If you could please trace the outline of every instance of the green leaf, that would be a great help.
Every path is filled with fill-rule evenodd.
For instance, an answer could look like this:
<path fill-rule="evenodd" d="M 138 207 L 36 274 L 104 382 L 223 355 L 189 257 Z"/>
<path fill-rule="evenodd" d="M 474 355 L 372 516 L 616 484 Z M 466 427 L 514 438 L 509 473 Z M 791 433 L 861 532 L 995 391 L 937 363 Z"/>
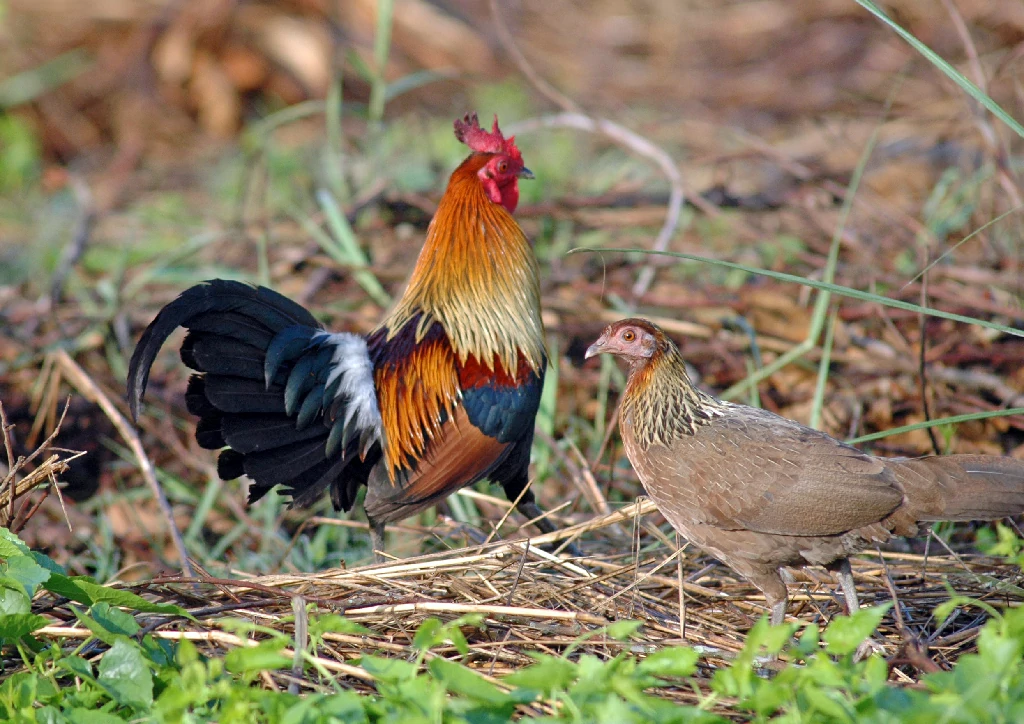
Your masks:
<path fill-rule="evenodd" d="M 797 643 L 793 650 L 803 658 L 807 658 L 813 655 L 819 650 L 820 636 L 820 630 L 817 624 L 812 623 L 805 626 L 797 639 Z"/>
<path fill-rule="evenodd" d="M 195 620 L 185 609 L 175 605 L 153 603 L 131 592 L 101 585 L 87 576 L 69 577 L 57 574 L 51 574 L 44 587 L 51 592 L 89 606 L 101 602 L 133 609 L 140 612 L 173 614 Z"/>
<path fill-rule="evenodd" d="M 875 689 L 879 689 L 885 686 L 888 676 L 888 664 L 885 659 L 877 655 L 871 655 L 864 663 L 864 678 L 865 682 Z"/>
<path fill-rule="evenodd" d="M 883 617 L 891 607 L 891 602 L 882 605 L 869 608 L 862 608 L 851 616 L 840 616 L 835 618 L 824 632 L 823 638 L 826 643 L 829 653 L 837 655 L 846 655 L 854 653 L 860 644 L 870 636 L 878 627 Z"/>
<path fill-rule="evenodd" d="M 66 571 L 64 567 L 52 560 L 49 556 L 37 551 L 30 551 L 30 555 L 35 562 L 52 573 L 56 573 L 62 575 L 66 575 Z"/>
<path fill-rule="evenodd" d="M 304 724 L 316 722 L 354 724 L 370 724 L 364 705 L 365 698 L 354 691 L 342 691 L 332 695 L 309 694 L 305 696 L 290 707 L 281 717 L 278 724 Z"/>
<path fill-rule="evenodd" d="M 778 626 L 771 626 L 767 617 L 762 617 L 748 635 L 748 640 L 744 648 L 744 652 L 749 654 L 752 660 L 754 654 L 758 652 L 760 647 L 764 647 L 766 653 L 770 655 L 779 653 L 788 645 L 801 624 L 796 623 L 784 623 Z"/>
<path fill-rule="evenodd" d="M 34 713 L 36 724 L 65 724 L 67 720 L 56 707 L 47 705 L 37 708 Z"/>
<path fill-rule="evenodd" d="M 416 666 L 407 661 L 373 656 L 361 656 L 360 664 L 364 669 L 379 679 L 386 682 L 400 682 L 413 678 L 416 674 Z"/>
<path fill-rule="evenodd" d="M 309 616 L 309 632 L 311 636 L 321 636 L 325 633 L 333 633 L 365 636 L 375 634 L 372 630 L 362 625 L 337 614 Z"/>
<path fill-rule="evenodd" d="M 0 639 L 7 640 L 16 640 L 47 625 L 49 621 L 43 616 L 25 613 L 0 616 Z"/>
<path fill-rule="evenodd" d="M 41 677 L 35 672 L 23 670 L 7 677 L 0 685 L 0 715 L 7 708 L 23 709 L 33 706 L 38 699 L 38 690 Z"/>
<path fill-rule="evenodd" d="M 446 640 L 450 641 L 460 655 L 464 656 L 468 654 L 469 650 L 469 646 L 467 641 L 459 626 L 450 624 L 443 631 Z"/>
<path fill-rule="evenodd" d="M 816 688 L 812 686 L 802 688 L 802 693 L 811 705 L 811 711 L 824 712 L 827 721 L 848 722 L 852 724 L 855 720 L 849 702 L 842 701 L 841 696 L 838 692 L 822 688 Z"/>
<path fill-rule="evenodd" d="M 316 195 L 328 225 L 333 234 L 333 243 L 329 242 L 325 245 L 321 234 L 313 235 L 325 252 L 341 263 L 353 267 L 352 272 L 353 277 L 363 288 L 372 299 L 383 308 L 389 308 L 392 299 L 374 274 L 367 268 L 369 261 L 365 253 L 359 244 L 355 233 L 333 196 L 325 189 L 320 189 Z"/>
<path fill-rule="evenodd" d="M 128 637 L 132 637 L 139 632 L 141 628 L 133 616 L 104 602 L 99 602 L 90 608 L 89 612 L 94 620 L 106 630 L 115 634 L 121 634 Z"/>
<path fill-rule="evenodd" d="M 971 599 L 965 596 L 955 595 L 934 608 L 933 614 L 936 620 L 943 624 L 949 616 L 953 613 L 956 608 L 972 603 Z"/>
<path fill-rule="evenodd" d="M 461 626 L 465 625 L 480 626 L 482 622 L 482 617 L 476 614 L 470 614 L 456 619 L 446 624 L 433 617 L 426 619 L 418 628 L 413 640 L 413 647 L 421 651 L 426 651 L 442 643 L 449 642 L 463 655 L 468 653 L 468 644 L 461 630 Z"/>
<path fill-rule="evenodd" d="M 463 665 L 440 658 L 435 658 L 427 665 L 430 671 L 445 687 L 448 691 L 463 695 L 473 700 L 487 703 L 514 706 L 507 694 L 475 672 Z"/>
<path fill-rule="evenodd" d="M 15 581 L 21 585 L 27 596 L 31 599 L 39 585 L 47 580 L 50 576 L 51 572 L 37 563 L 29 556 L 20 555 L 9 558 L 6 563 L 2 565 L 7 578 Z"/>
<path fill-rule="evenodd" d="M 983 411 L 927 420 L 921 422 L 888 429 L 846 440 L 848 444 L 854 445 L 922 429 L 954 425 L 963 422 L 971 422 L 990 418 L 1012 416 L 1024 414 L 1024 408 L 1018 407 Z"/>
<path fill-rule="evenodd" d="M 567 689 L 575 679 L 577 674 L 577 669 L 575 664 L 559 657 L 545 655 L 538 657 L 538 663 L 511 674 L 504 680 L 511 684 L 549 694 L 554 691 Z"/>
<path fill-rule="evenodd" d="M 91 68 L 93 61 L 88 52 L 83 48 L 74 48 L 19 73 L 9 75 L 0 82 L 0 108 L 8 108 L 30 102 L 79 76 Z"/>
<path fill-rule="evenodd" d="M 284 646 L 284 642 L 280 640 L 271 640 L 262 642 L 254 647 L 242 647 L 233 649 L 225 655 L 225 668 L 232 673 L 239 673 L 290 668 L 293 663 L 293 657 L 284 655 L 280 653 Z"/>
<path fill-rule="evenodd" d="M 7 559 L 21 555 L 30 555 L 30 550 L 28 547 L 18 536 L 11 532 L 6 528 L 0 527 L 0 557 Z"/>
<path fill-rule="evenodd" d="M 0 576 L 0 616 L 27 614 L 31 613 L 31 599 L 25 595 L 21 583 L 6 576 Z"/>
<path fill-rule="evenodd" d="M 969 95 L 980 103 L 1024 139 L 1024 127 L 1005 111 L 991 98 L 944 59 L 906 30 L 891 19 L 874 3 L 869 0 L 855 0 L 862 6 L 886 24 L 923 56 L 963 89 Z"/>
<path fill-rule="evenodd" d="M 77 677 L 91 681 L 94 680 L 94 676 L 91 663 L 82 657 L 75 655 L 70 655 L 59 659 L 58 666 L 67 670 Z"/>
<path fill-rule="evenodd" d="M 433 616 L 424 620 L 422 624 L 418 627 L 413 640 L 413 647 L 421 651 L 428 650 L 440 642 L 439 638 L 443 625 L 441 621 Z"/>
<path fill-rule="evenodd" d="M 118 639 L 103 656 L 98 667 L 98 681 L 119 704 L 140 710 L 153 704 L 153 685 L 152 674 L 139 647 L 126 639 Z"/>
<path fill-rule="evenodd" d="M 696 670 L 696 664 L 699 657 L 696 651 L 688 647 L 672 647 L 662 649 L 648 656 L 641 661 L 637 670 L 642 673 L 663 678 L 675 677 L 680 678 L 691 676 Z"/>
<path fill-rule="evenodd" d="M 24 188 L 37 178 L 40 170 L 41 150 L 38 134 L 29 122 L 18 116 L 0 113 L 0 193 Z M 0 80 L 0 88 L 4 84 Z"/>
<path fill-rule="evenodd" d="M 67 713 L 67 721 L 71 724 L 125 724 L 125 719 L 102 711 L 80 708 L 75 708 Z"/>
<path fill-rule="evenodd" d="M 620 620 L 611 624 L 606 627 L 606 631 L 608 636 L 618 641 L 624 641 L 628 639 L 637 632 L 641 625 L 641 621 L 629 620 Z"/>

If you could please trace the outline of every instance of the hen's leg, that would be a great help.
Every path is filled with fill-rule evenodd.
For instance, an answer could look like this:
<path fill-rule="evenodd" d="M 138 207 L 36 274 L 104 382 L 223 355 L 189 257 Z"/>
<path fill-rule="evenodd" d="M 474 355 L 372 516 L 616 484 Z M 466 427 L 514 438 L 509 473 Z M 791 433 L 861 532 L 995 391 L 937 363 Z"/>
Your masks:
<path fill-rule="evenodd" d="M 770 622 L 774 627 L 780 625 L 784 622 L 788 601 L 788 591 L 778 571 L 764 572 L 748 576 L 750 580 L 764 595 L 771 613 Z"/>
<path fill-rule="evenodd" d="M 828 565 L 827 568 L 835 574 L 838 580 L 844 595 L 848 615 L 852 615 L 859 610 L 859 603 L 849 559 L 844 557 Z"/>

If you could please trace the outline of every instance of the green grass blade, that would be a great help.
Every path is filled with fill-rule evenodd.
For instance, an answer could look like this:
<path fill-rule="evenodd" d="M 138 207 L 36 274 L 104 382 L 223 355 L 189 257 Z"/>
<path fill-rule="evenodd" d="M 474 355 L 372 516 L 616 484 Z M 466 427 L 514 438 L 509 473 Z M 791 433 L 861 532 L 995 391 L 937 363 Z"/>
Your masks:
<path fill-rule="evenodd" d="M 373 122 L 380 122 L 383 117 L 386 98 L 387 86 L 385 78 L 385 72 L 389 54 L 394 6 L 394 0 L 377 0 L 377 23 L 374 48 L 375 71 L 372 84 L 368 111 L 369 119 Z"/>
<path fill-rule="evenodd" d="M 354 267 L 353 276 L 374 301 L 384 308 L 390 306 L 391 300 L 390 296 L 373 273 L 368 269 L 369 263 L 368 258 L 359 244 L 354 231 L 332 195 L 323 189 L 319 189 L 316 195 L 337 245 L 330 245 L 341 253 L 344 262 Z"/>
<path fill-rule="evenodd" d="M 1012 117 L 978 87 L 957 70 L 949 63 L 906 30 L 891 19 L 871 0 L 856 0 L 856 2 L 878 18 L 887 25 L 930 62 L 934 65 L 972 97 L 1024 139 L 1024 127 Z"/>
<path fill-rule="evenodd" d="M 462 77 L 462 73 L 455 69 L 441 70 L 423 70 L 408 74 L 388 85 L 384 95 L 384 101 L 388 102 L 404 94 L 436 82 L 448 80 L 455 80 Z"/>
<path fill-rule="evenodd" d="M 339 198 L 344 198 L 346 194 L 346 186 L 344 178 L 344 152 L 342 127 L 343 105 L 343 97 L 342 74 L 339 69 L 335 71 L 335 76 L 331 83 L 326 100 L 325 117 L 328 154 L 325 160 L 325 172 L 334 195 Z"/>
<path fill-rule="evenodd" d="M 1024 330 L 1019 329 L 981 319 L 921 306 L 916 304 L 835 284 L 818 281 L 795 275 L 693 254 L 666 251 L 662 252 L 633 248 L 593 248 L 582 247 L 571 250 L 569 253 L 589 252 L 594 253 L 635 253 L 667 256 L 714 265 L 758 275 L 828 291 L 836 295 L 879 304 L 884 306 L 983 327 L 1018 337 L 1024 337 Z"/>
<path fill-rule="evenodd" d="M 834 335 L 838 310 L 834 308 L 829 316 L 829 320 L 825 332 L 825 339 L 823 344 L 809 422 L 809 426 L 815 429 L 820 429 L 821 417 L 833 347 Z"/>
<path fill-rule="evenodd" d="M 248 126 L 243 135 L 243 144 L 262 144 L 262 139 L 276 129 L 293 122 L 324 113 L 326 109 L 326 103 L 322 100 L 310 100 L 297 103 L 270 114 Z"/>
<path fill-rule="evenodd" d="M 1007 211 L 992 219 L 973 231 L 932 261 L 903 286 L 904 289 L 915 282 L 927 273 L 931 269 L 953 253 L 962 245 L 974 237 L 1008 216 L 1017 212 L 1024 208 L 1024 204 L 1013 207 Z"/>
<path fill-rule="evenodd" d="M 932 427 L 955 424 L 984 419 L 1017 415 L 1024 415 L 1024 407 L 1013 408 L 971 413 L 925 421 L 874 433 L 847 440 L 848 444 L 858 444 L 888 437 L 894 435 Z"/>
<path fill-rule="evenodd" d="M 0 81 L 0 108 L 9 108 L 30 102 L 39 97 L 72 80 L 91 69 L 93 60 L 84 49 L 79 48 L 64 53 L 41 64 Z"/>

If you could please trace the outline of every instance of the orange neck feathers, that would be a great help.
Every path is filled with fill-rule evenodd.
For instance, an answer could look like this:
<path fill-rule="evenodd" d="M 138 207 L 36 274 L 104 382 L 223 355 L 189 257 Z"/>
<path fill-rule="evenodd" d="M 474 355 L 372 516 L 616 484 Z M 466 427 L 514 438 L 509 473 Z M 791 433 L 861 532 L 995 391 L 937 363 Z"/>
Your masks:
<path fill-rule="evenodd" d="M 461 364 L 471 355 L 489 367 L 497 360 L 510 374 L 518 370 L 520 354 L 531 369 L 539 373 L 544 362 L 543 329 L 540 317 L 540 296 L 537 264 L 532 247 L 513 217 L 503 206 L 488 199 L 477 173 L 493 155 L 475 152 L 455 170 L 428 231 L 424 245 L 403 296 L 379 327 L 388 329 L 389 338 L 418 313 L 422 313 L 416 338 L 420 340 L 434 321 L 441 323 Z"/>

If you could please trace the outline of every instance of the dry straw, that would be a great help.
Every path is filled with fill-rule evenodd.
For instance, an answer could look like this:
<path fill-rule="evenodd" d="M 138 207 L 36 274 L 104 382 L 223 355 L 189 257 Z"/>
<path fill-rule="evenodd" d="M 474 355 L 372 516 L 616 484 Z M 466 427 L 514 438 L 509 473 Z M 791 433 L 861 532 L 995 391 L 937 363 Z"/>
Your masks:
<path fill-rule="evenodd" d="M 357 665 L 360 656 L 372 654 L 415 660 L 413 635 L 428 616 L 450 621 L 467 614 L 479 614 L 484 627 L 465 627 L 470 653 L 461 657 L 453 646 L 434 649 L 428 656 L 453 657 L 494 680 L 533 663 L 530 652 L 563 653 L 567 647 L 605 659 L 625 650 L 642 656 L 666 645 L 692 645 L 703 655 L 698 685 L 716 668 L 729 662 L 743 646 L 746 632 L 765 611 L 759 592 L 710 559 L 684 549 L 676 572 L 659 544 L 639 554 L 613 535 L 617 525 L 651 511 L 651 504 L 645 500 L 589 522 L 536 538 L 504 541 L 353 569 L 336 569 L 313 574 L 226 578 L 161 578 L 125 587 L 155 601 L 183 606 L 196 619 L 139 614 L 144 630 L 159 638 L 191 641 L 210 656 L 221 656 L 234 647 L 255 645 L 261 635 L 241 636 L 231 620 L 243 619 L 257 627 L 269 628 L 303 642 L 307 615 L 340 614 L 371 631 L 367 634 L 329 633 L 309 658 L 305 674 L 286 671 L 265 673 L 265 686 L 317 690 L 325 673 L 344 678 L 347 686 L 369 690 L 373 676 Z M 1024 592 L 1007 579 L 1007 566 L 993 558 L 883 553 L 854 560 L 854 574 L 865 606 L 898 599 L 899 619 L 889 616 L 875 635 L 875 646 L 894 664 L 891 676 L 895 683 L 914 684 L 923 671 L 950 667 L 960 656 L 973 650 L 985 613 L 968 606 L 941 623 L 933 619 L 933 608 L 950 598 L 947 584 L 962 594 L 999 606 L 1020 606 Z M 791 615 L 803 621 L 825 623 L 842 608 L 829 575 L 811 570 L 793 573 Z M 34 603 L 55 621 L 37 635 L 71 643 L 92 634 L 80 626 L 65 602 L 44 595 Z M 586 533 L 584 547 L 593 558 L 560 561 L 538 546 Z M 602 628 L 622 618 L 642 622 L 634 638 L 624 643 L 603 635 Z M 698 690 L 668 689 L 661 694 L 691 703 L 697 701 Z M 679 577 L 686 597 L 685 641 L 681 640 Z"/>

